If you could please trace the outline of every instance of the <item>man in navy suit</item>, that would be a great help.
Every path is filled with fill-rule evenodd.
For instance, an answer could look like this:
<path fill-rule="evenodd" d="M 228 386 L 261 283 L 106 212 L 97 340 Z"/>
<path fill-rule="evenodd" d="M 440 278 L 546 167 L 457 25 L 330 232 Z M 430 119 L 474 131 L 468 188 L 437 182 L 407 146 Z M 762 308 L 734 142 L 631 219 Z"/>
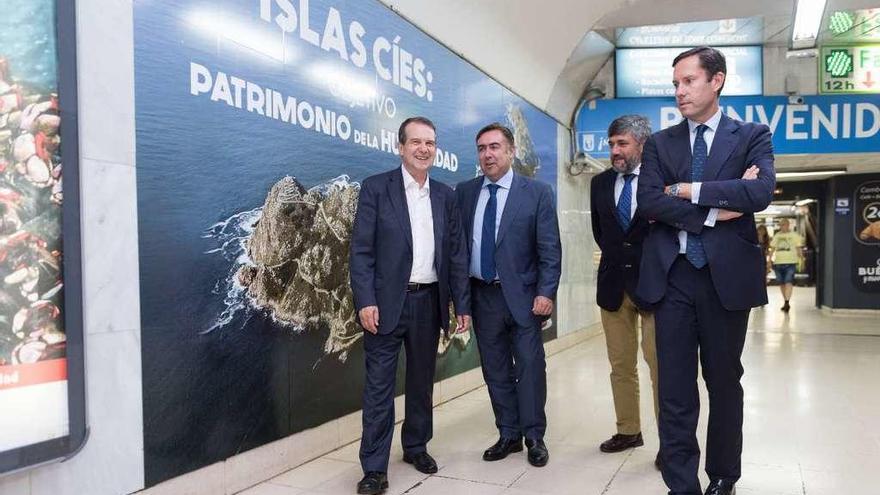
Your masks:
<path fill-rule="evenodd" d="M 743 398 L 741 360 L 750 308 L 767 303 L 764 281 L 765 263 L 757 237 L 753 214 L 766 208 L 772 200 L 775 182 L 771 135 L 767 126 L 736 121 L 720 113 L 719 98 L 726 77 L 726 61 L 719 51 L 709 47 L 698 47 L 679 54 L 673 62 L 673 80 L 678 107 L 685 119 L 679 124 L 654 134 L 645 144 L 637 198 L 641 214 L 653 223 L 644 244 L 637 295 L 648 303 L 658 303 L 655 316 L 659 377 L 660 414 L 659 425 L 663 477 L 672 494 L 701 494 L 698 474 L 700 452 L 696 436 L 699 408 L 697 377 L 699 359 L 708 392 L 710 409 L 706 446 L 706 471 L 711 483 L 704 494 L 717 495 L 735 494 L 735 484 L 741 473 Z"/>
<path fill-rule="evenodd" d="M 550 457 L 543 439 L 546 428 L 546 365 L 541 333 L 542 323 L 552 312 L 561 272 L 561 246 L 553 192 L 550 186 L 513 173 L 512 166 L 515 150 L 514 136 L 509 128 L 494 122 L 478 132 L 476 142 L 482 176 L 459 184 L 456 191 L 465 226 L 465 235 L 469 245 L 473 318 L 484 377 L 501 438 L 483 454 L 483 460 L 490 461 L 502 459 L 510 453 L 522 451 L 524 436 L 528 452 L 528 461 L 535 466 L 545 466 Z"/>
<path fill-rule="evenodd" d="M 454 193 L 449 186 L 429 178 L 428 173 L 437 155 L 434 123 L 423 117 L 411 117 L 401 124 L 398 135 L 402 165 L 390 171 L 369 177 L 362 182 L 351 242 L 350 265 L 351 286 L 358 320 L 364 329 L 366 379 L 363 397 L 363 433 L 360 449 L 360 459 L 365 476 L 358 484 L 358 494 L 378 494 L 388 487 L 387 471 L 394 424 L 394 396 L 398 354 L 403 344 L 406 354 L 405 416 L 402 430 L 403 460 L 424 473 L 437 473 L 437 464 L 425 448 L 432 435 L 432 390 L 440 329 L 448 332 L 450 296 L 454 304 L 457 322 L 455 332 L 467 331 L 470 324 L 470 294 L 465 241 Z"/>
<path fill-rule="evenodd" d="M 643 357 L 649 367 L 655 416 L 658 412 L 657 391 L 657 375 L 654 318 L 650 306 L 636 296 L 636 291 L 643 243 L 648 231 L 648 221 L 637 214 L 638 206 L 636 194 L 638 188 L 643 146 L 652 133 L 648 118 L 637 115 L 624 115 L 614 120 L 609 127 L 608 136 L 612 167 L 591 180 L 591 222 L 594 238 L 602 251 L 597 278 L 597 301 L 605 334 L 607 353 L 611 369 L 610 377 L 616 417 L 616 433 L 600 445 L 601 452 L 612 453 L 644 445 L 640 420 L 639 379 L 637 365 L 639 342 L 639 321 L 641 321 L 641 345 Z M 654 463 L 659 468 L 659 453 Z"/>

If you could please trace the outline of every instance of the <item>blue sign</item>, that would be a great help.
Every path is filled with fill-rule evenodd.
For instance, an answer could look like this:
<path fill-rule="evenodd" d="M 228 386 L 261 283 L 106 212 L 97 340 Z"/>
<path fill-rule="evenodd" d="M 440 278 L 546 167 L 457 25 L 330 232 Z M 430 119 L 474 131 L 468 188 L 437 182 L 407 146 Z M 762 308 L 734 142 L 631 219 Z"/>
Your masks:
<path fill-rule="evenodd" d="M 720 104 L 726 115 L 739 120 L 767 124 L 773 134 L 774 153 L 780 154 L 855 153 L 880 152 L 880 95 L 837 95 L 833 96 L 805 96 L 802 103 L 790 103 L 786 96 L 761 97 L 722 97 Z M 576 118 L 578 148 L 597 158 L 608 157 L 607 128 L 616 117 L 626 114 L 639 114 L 648 117 L 655 132 L 681 122 L 681 115 L 673 98 L 644 98 L 598 100 L 583 106 Z"/>
<path fill-rule="evenodd" d="M 348 281 L 348 247 L 360 182 L 370 175 L 400 167 L 397 145 L 397 126 L 408 117 L 421 114 L 436 123 L 438 153 L 429 176 L 452 185 L 477 176 L 476 131 L 496 120 L 513 128 L 517 144 L 516 170 L 556 186 L 558 123 L 475 68 L 375 0 L 155 0 L 134 2 L 137 186 L 142 324 L 145 476 L 148 486 L 361 409 L 363 374 L 362 329 L 356 324 Z M 440 380 L 479 365 L 475 341 L 463 336 L 442 340 L 436 375 Z"/>
<path fill-rule="evenodd" d="M 616 96 L 620 98 L 674 96 L 675 89 L 672 84 L 672 63 L 677 55 L 688 48 L 639 48 L 637 49 L 616 49 L 615 61 Z M 727 68 L 724 93 L 731 96 L 752 95 L 759 95 L 763 93 L 762 46 L 740 46 L 738 47 L 717 47 L 725 55 Z"/>
<path fill-rule="evenodd" d="M 731 45 L 749 45 L 762 44 L 764 37 L 764 24 L 762 16 L 750 18 L 738 18 L 682 23 L 621 28 L 616 29 L 616 39 L 615 46 L 620 48 L 635 47 L 688 47 L 704 45 L 714 46 Z"/>

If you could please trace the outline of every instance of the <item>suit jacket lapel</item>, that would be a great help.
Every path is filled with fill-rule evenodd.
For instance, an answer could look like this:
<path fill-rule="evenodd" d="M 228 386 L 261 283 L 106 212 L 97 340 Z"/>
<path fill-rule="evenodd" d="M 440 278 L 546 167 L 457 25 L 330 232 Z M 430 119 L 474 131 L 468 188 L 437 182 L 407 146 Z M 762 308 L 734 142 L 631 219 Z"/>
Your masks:
<path fill-rule="evenodd" d="M 704 181 L 716 180 L 722 166 L 736 146 L 737 141 L 735 133 L 738 128 L 732 119 L 723 115 L 722 116 L 714 137 L 703 176 Z"/>
<path fill-rule="evenodd" d="M 462 214 L 467 215 L 465 220 L 467 237 L 466 240 L 469 252 L 473 241 L 473 232 L 476 209 L 483 180 L 483 176 L 479 176 L 466 184 L 466 186 L 472 188 L 472 191 L 465 191 L 465 196 L 469 202 Z"/>
<path fill-rule="evenodd" d="M 393 212 L 400 222 L 405 235 L 405 239 L 412 251 L 413 246 L 412 233 L 403 182 L 402 172 L 398 169 L 396 173 L 392 171 L 387 187 L 388 192 L 393 208 Z"/>
<path fill-rule="evenodd" d="M 617 206 L 615 202 L 615 189 L 617 177 L 617 173 L 616 172 L 608 174 L 608 178 L 605 180 L 605 184 L 602 185 L 602 190 L 604 191 L 605 197 L 604 201 L 607 205 L 611 214 L 615 221 L 613 223 L 625 234 L 626 232 L 620 224 L 617 215 Z"/>
<path fill-rule="evenodd" d="M 672 133 L 671 156 L 673 160 L 674 172 L 675 176 L 667 185 L 679 182 L 692 182 L 692 155 L 690 141 L 690 134 L 687 119 L 683 119 L 682 122 L 675 126 Z"/>
<path fill-rule="evenodd" d="M 438 260 L 442 259 L 442 242 L 445 229 L 445 210 L 441 195 L 436 184 L 431 184 L 430 193 L 431 211 L 433 223 L 434 241 L 435 269 L 439 270 L 439 264 Z"/>
<path fill-rule="evenodd" d="M 527 183 L 514 173 L 510 190 L 508 194 L 498 230 L 496 238 L 496 245 L 500 244 L 506 232 L 509 228 L 519 209 L 522 202 L 520 199 L 522 193 L 521 188 L 525 187 Z"/>

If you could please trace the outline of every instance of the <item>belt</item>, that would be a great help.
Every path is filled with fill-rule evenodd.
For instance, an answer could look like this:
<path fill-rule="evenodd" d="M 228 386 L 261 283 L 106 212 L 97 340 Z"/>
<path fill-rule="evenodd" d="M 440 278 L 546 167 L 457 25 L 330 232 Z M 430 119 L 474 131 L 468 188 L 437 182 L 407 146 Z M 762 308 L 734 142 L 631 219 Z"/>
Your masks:
<path fill-rule="evenodd" d="M 407 284 L 406 292 L 414 292 L 431 288 L 437 285 L 437 282 L 427 283 L 413 283 L 411 282 Z"/>
<path fill-rule="evenodd" d="M 491 287 L 500 288 L 501 284 L 500 280 L 494 280 L 487 282 L 481 279 L 475 277 L 471 277 L 470 279 L 472 283 L 478 286 L 483 287 Z"/>

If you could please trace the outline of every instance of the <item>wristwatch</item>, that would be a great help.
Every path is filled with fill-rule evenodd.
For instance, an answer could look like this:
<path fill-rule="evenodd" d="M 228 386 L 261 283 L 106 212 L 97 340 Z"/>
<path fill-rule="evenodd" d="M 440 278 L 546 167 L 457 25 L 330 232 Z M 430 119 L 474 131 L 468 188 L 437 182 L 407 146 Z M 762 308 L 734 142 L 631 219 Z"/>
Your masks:
<path fill-rule="evenodd" d="M 677 197 L 679 193 L 680 189 L 680 183 L 677 183 L 670 186 L 669 189 L 668 195 L 670 196 Z"/>

